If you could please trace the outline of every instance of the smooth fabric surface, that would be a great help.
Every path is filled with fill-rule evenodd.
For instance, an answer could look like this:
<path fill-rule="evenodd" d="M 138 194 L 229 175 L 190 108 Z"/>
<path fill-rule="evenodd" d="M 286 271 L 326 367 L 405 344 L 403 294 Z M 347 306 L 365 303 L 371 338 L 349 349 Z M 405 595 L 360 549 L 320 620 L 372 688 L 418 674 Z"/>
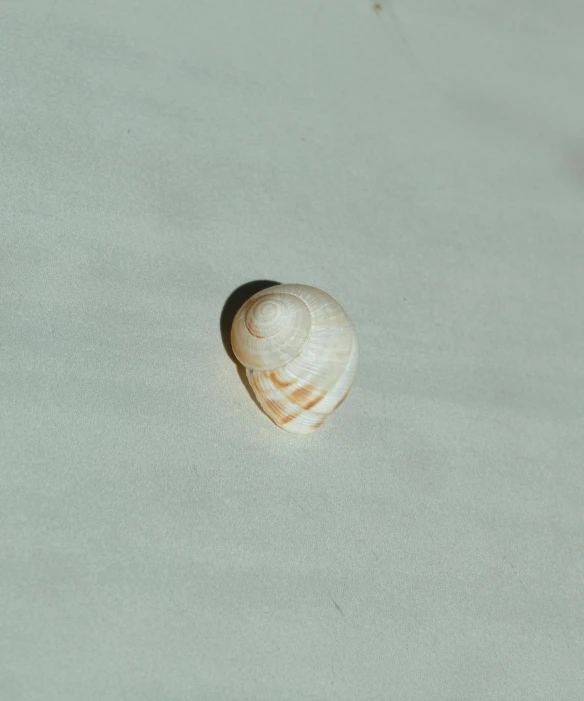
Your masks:
<path fill-rule="evenodd" d="M 576 701 L 584 696 L 584 5 L 581 0 L 492 2 L 367 2 L 363 0 L 272 2 L 5 0 L 0 5 L 0 273 L 1 297 L 0 413 L 0 697 L 1 701 L 482 700 Z M 220 324 L 226 301 L 239 285 L 265 279 L 318 286 L 339 299 L 358 327 L 361 349 L 360 373 L 350 397 L 320 433 L 308 438 L 288 436 L 270 423 L 252 401 L 224 345 Z"/>

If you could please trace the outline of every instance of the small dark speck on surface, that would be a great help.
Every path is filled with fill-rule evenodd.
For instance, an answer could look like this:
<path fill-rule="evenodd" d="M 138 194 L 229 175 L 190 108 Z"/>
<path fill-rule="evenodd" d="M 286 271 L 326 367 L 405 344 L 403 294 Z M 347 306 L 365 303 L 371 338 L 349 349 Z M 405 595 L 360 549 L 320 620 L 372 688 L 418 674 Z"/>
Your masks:
<path fill-rule="evenodd" d="M 379 3 L 374 3 L 372 7 L 373 11 L 377 14 L 379 14 L 382 10 L 383 8 L 381 4 Z"/>
<path fill-rule="evenodd" d="M 345 616 L 344 612 L 337 602 L 334 599 L 330 593 L 329 594 L 331 600 L 336 608 L 343 617 Z"/>

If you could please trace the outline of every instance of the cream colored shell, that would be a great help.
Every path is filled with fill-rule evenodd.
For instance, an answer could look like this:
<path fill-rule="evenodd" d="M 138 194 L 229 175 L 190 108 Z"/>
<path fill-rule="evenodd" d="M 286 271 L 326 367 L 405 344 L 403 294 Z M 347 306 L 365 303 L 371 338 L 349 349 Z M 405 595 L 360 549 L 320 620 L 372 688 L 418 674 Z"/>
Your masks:
<path fill-rule="evenodd" d="M 246 368 L 247 377 L 259 403 L 268 416 L 281 428 L 291 433 L 306 434 L 318 430 L 327 418 L 345 399 L 356 375 L 358 360 L 358 344 L 354 326 L 340 305 L 327 293 L 309 286 L 293 284 L 284 284 L 265 289 L 253 296 L 243 305 L 234 318 L 231 334 L 232 345 L 235 356 Z"/>

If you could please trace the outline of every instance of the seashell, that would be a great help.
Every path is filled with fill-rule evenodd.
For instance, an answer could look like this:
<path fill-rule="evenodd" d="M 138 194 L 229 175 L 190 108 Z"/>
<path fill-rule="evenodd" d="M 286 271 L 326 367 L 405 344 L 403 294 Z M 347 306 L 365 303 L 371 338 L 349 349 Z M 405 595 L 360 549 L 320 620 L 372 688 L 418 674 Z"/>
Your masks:
<path fill-rule="evenodd" d="M 246 369 L 247 378 L 259 403 L 265 412 L 279 427 L 291 433 L 306 434 L 316 431 L 323 425 L 328 416 L 340 406 L 348 394 L 356 374 L 358 361 L 358 344 L 354 326 L 342 307 L 328 294 L 314 287 L 296 284 L 283 284 L 264 289 L 250 298 L 235 315 L 231 331 L 231 342 L 235 356 Z"/>

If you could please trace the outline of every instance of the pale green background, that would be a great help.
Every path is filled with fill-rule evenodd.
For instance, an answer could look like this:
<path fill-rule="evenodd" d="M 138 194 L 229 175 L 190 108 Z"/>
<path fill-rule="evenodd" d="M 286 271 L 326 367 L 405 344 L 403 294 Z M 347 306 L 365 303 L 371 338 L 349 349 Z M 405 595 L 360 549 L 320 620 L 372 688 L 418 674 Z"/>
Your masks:
<path fill-rule="evenodd" d="M 1 292 L 0 701 L 386 701 L 571 700 L 584 699 L 584 2 L 384 0 L 379 14 L 367 0 L 131 1 L 4 0 L 0 5 L 0 192 Z M 318 285 L 339 299 L 358 326 L 362 349 L 360 374 L 350 398 L 319 435 L 302 439 L 279 432 L 251 401 L 222 345 L 218 322 L 225 299 L 239 284 L 259 278 Z"/>

